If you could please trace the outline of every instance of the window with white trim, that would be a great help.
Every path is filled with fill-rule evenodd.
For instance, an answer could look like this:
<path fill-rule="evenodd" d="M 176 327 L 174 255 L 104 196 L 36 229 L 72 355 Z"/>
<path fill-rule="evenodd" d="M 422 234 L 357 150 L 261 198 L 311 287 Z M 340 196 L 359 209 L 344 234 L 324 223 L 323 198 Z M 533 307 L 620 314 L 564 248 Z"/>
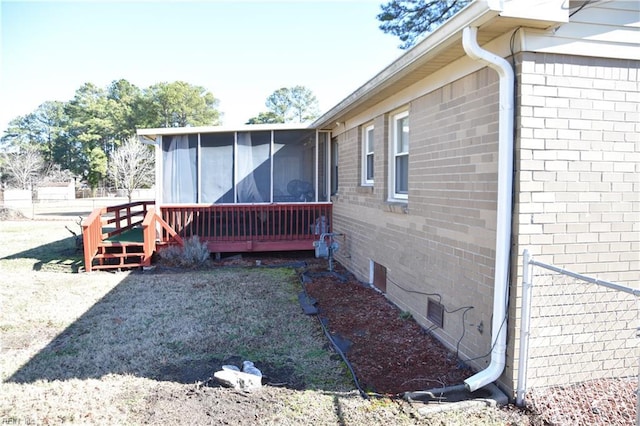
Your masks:
<path fill-rule="evenodd" d="M 407 111 L 394 115 L 392 118 L 391 128 L 392 134 L 390 170 L 390 198 L 404 200 L 408 199 L 409 151 L 409 113 Z"/>
<path fill-rule="evenodd" d="M 363 131 L 362 140 L 362 185 L 373 185 L 374 181 L 374 125 L 364 127 Z"/>

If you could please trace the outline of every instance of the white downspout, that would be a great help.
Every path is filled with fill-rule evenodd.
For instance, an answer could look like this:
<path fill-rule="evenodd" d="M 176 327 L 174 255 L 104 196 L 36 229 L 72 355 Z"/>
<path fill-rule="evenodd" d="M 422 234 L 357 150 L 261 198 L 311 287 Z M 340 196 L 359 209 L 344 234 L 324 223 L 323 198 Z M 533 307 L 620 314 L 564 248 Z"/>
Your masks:
<path fill-rule="evenodd" d="M 499 74 L 499 135 L 498 158 L 497 218 L 496 233 L 494 293 L 492 328 L 492 347 L 490 364 L 483 370 L 464 381 L 466 388 L 472 392 L 498 379 L 504 370 L 506 358 L 506 320 L 508 301 L 510 249 L 511 238 L 513 169 L 514 119 L 514 73 L 510 64 L 503 58 L 481 48 L 477 42 L 477 27 L 466 27 L 463 31 L 462 41 L 464 49 L 468 56 L 475 60 L 483 62 Z"/>

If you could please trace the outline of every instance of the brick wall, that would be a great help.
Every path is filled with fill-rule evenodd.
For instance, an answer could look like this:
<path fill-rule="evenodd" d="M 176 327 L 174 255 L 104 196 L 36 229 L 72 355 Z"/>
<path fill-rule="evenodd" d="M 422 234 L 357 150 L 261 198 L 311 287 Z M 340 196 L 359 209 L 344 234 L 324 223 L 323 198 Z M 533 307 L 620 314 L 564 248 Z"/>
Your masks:
<path fill-rule="evenodd" d="M 520 124 L 517 222 L 519 247 L 527 247 L 539 260 L 620 284 L 637 284 L 640 278 L 640 100 L 638 62 L 528 53 L 521 60 Z"/>
<path fill-rule="evenodd" d="M 334 230 L 345 234 L 337 258 L 362 280 L 369 282 L 370 260 L 387 267 L 387 296 L 403 310 L 410 311 L 416 320 L 426 327 L 433 328 L 433 324 L 426 318 L 428 297 L 441 301 L 446 309 L 443 328 L 434 328 L 433 332 L 451 348 L 459 350 L 461 358 L 477 358 L 470 364 L 480 369 L 488 365 L 490 348 L 494 261 L 497 173 L 498 84 L 496 74 L 486 68 L 412 101 L 407 107 L 409 111 L 410 133 L 408 203 L 388 203 L 389 118 L 401 109 L 371 118 L 375 126 L 374 187 L 361 186 L 361 127 L 349 129 L 339 136 L 339 192 L 334 198 Z"/>
<path fill-rule="evenodd" d="M 370 260 L 387 267 L 387 296 L 403 310 L 408 310 L 425 327 L 434 328 L 425 316 L 428 296 L 442 301 L 446 310 L 443 329 L 433 328 L 436 335 L 451 348 L 459 350 L 462 358 L 478 357 L 469 364 L 479 369 L 488 365 L 490 348 L 495 230 L 498 98 L 497 75 L 485 68 L 408 103 L 410 125 L 409 192 L 408 203 L 388 203 L 389 119 L 397 110 L 370 118 L 375 126 L 375 184 L 371 187 L 361 186 L 361 127 L 353 127 L 339 135 L 340 187 L 334 202 L 334 229 L 345 234 L 338 259 L 363 281 L 370 281 Z M 513 263 L 507 366 L 501 381 L 508 389 L 516 386 L 522 250 L 528 248 L 538 260 L 602 279 L 632 286 L 640 283 L 640 104 L 638 62 L 576 57 L 564 55 L 524 53 L 517 55 L 518 85 Z"/>
<path fill-rule="evenodd" d="M 517 157 L 515 230 L 517 255 L 521 255 L 526 247 L 537 260 L 589 276 L 637 288 L 640 283 L 640 122 L 639 62 L 534 53 L 518 54 L 519 94 L 519 137 L 517 141 Z M 601 343 L 603 352 L 593 359 L 593 364 L 572 362 L 550 365 L 541 351 L 550 350 L 546 345 L 533 349 L 532 357 L 541 356 L 543 362 L 530 366 L 528 377 L 537 378 L 534 383 L 549 383 L 558 370 L 563 372 L 562 383 L 585 379 L 585 370 L 590 378 L 611 376 L 606 363 L 599 362 L 602 358 L 614 359 L 616 355 L 606 351 L 628 346 L 628 341 Z M 560 316 L 554 321 L 565 321 L 564 327 L 548 330 L 548 339 L 570 343 L 593 327 L 593 319 L 571 319 L 572 325 L 566 323 L 567 318 Z M 512 360 L 517 354 L 521 286 L 512 286 L 509 355 Z M 604 310 L 610 313 L 607 319 L 623 318 L 628 312 L 616 314 L 614 305 L 609 305 L 601 306 L 592 303 L 589 310 Z M 637 355 L 627 364 L 629 375 L 637 374 Z M 513 268 L 519 272 L 514 282 L 522 283 L 521 256 Z M 541 298 L 532 302 L 542 312 L 549 313 L 550 308 L 539 304 L 545 300 Z M 507 364 L 508 375 L 516 376 L 515 360 Z M 610 336 L 622 336 L 621 332 L 611 332 Z M 572 330 L 569 335 L 562 330 Z"/>

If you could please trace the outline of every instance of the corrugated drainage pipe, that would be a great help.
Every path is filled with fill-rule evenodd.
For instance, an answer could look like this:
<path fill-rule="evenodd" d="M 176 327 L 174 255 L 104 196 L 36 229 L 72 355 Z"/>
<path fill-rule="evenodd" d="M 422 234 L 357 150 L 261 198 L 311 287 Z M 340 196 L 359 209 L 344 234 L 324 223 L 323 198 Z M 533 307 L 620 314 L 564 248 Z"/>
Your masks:
<path fill-rule="evenodd" d="M 466 388 L 472 392 L 498 379 L 504 370 L 506 357 L 506 320 L 508 300 L 508 292 L 511 232 L 513 168 L 514 121 L 513 115 L 514 87 L 514 73 L 510 63 L 503 58 L 481 48 L 477 42 L 477 27 L 466 27 L 463 31 L 463 47 L 468 56 L 475 60 L 483 62 L 499 74 L 499 129 L 497 211 L 494 290 L 493 306 L 491 359 L 488 367 L 464 381 Z"/>

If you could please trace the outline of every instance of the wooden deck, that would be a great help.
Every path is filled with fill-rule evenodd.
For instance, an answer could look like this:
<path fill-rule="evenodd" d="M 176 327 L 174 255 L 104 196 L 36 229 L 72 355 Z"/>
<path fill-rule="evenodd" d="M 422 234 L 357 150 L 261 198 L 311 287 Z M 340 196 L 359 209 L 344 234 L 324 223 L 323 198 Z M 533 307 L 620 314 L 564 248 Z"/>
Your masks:
<path fill-rule="evenodd" d="M 97 209 L 82 223 L 83 233 L 85 267 L 87 271 L 103 269 L 121 269 L 148 266 L 154 253 L 163 247 L 172 244 L 182 245 L 184 239 L 197 235 L 208 247 L 210 252 L 286 251 L 313 250 L 313 243 L 323 232 L 330 232 L 332 203 L 243 204 L 207 205 L 178 205 L 164 206 L 158 212 L 153 202 L 144 201 Z"/>
<path fill-rule="evenodd" d="M 329 230 L 332 208 L 332 203 L 280 203 L 276 204 L 244 204 L 162 206 L 162 216 L 170 227 L 176 231 L 183 239 L 195 235 L 207 244 L 210 252 L 221 253 L 225 252 L 280 251 L 314 250 L 313 241 L 318 239 L 320 234 Z"/>

